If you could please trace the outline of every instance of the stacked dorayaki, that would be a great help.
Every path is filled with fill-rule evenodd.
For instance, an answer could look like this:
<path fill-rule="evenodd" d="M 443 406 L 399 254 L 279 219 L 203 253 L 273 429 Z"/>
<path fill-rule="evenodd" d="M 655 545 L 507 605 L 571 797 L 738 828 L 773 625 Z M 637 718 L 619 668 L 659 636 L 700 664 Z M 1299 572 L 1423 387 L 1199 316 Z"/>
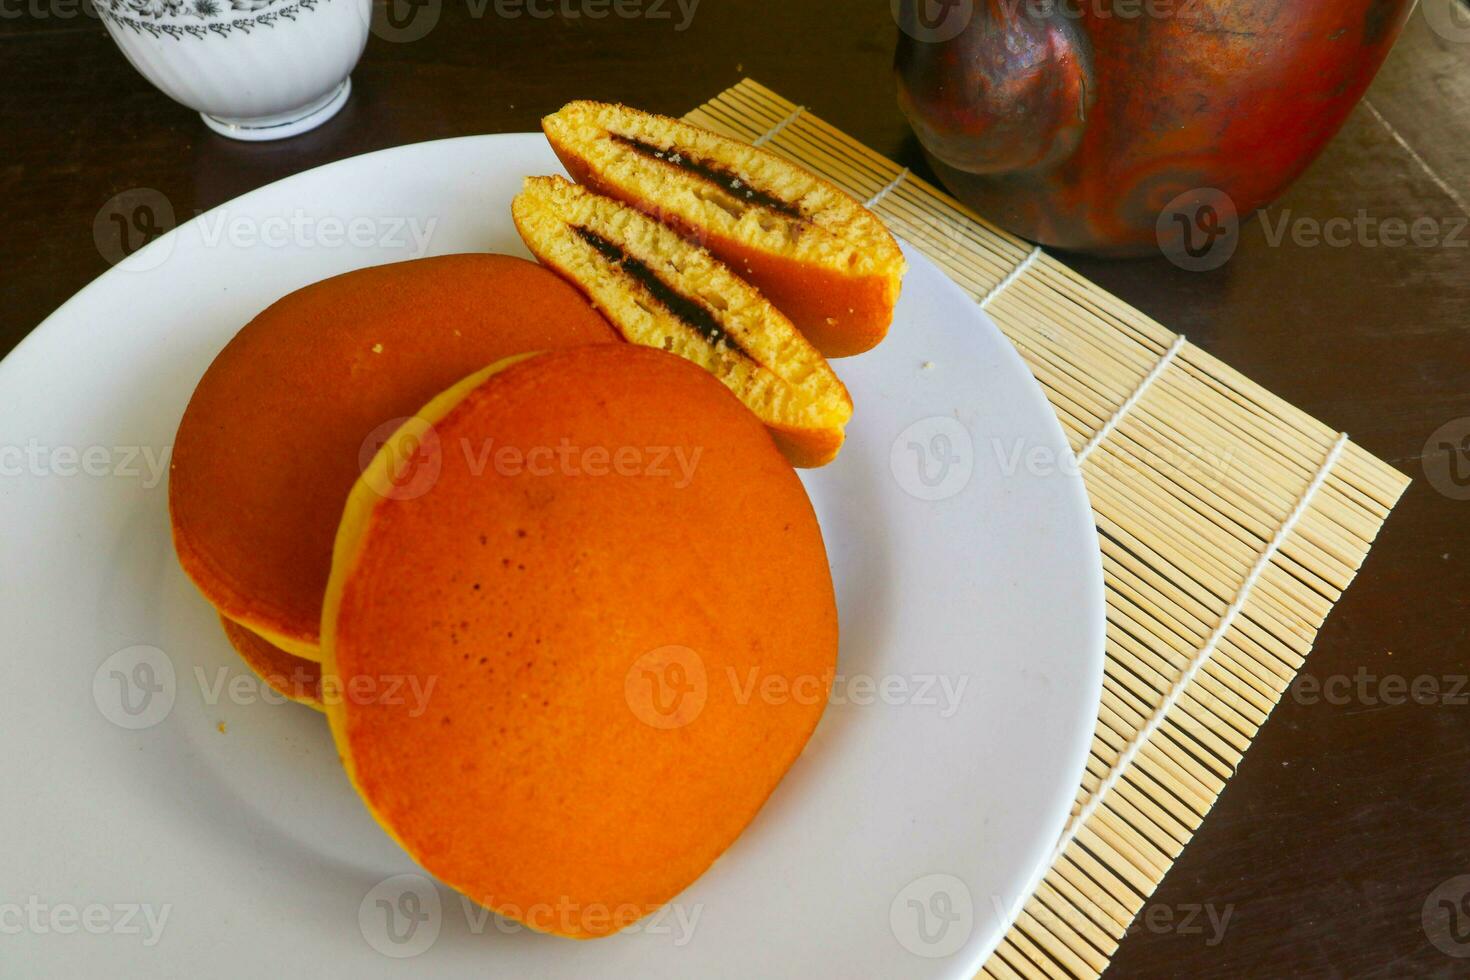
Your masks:
<path fill-rule="evenodd" d="M 825 691 L 836 667 L 837 616 L 828 562 L 814 511 L 792 466 L 822 466 L 837 455 L 853 404 L 824 357 L 860 353 L 881 340 L 891 320 L 905 263 L 877 218 L 838 189 L 765 151 L 671 120 L 616 106 L 576 102 L 544 121 L 552 145 L 578 182 L 532 177 L 513 205 L 517 227 L 542 266 L 500 254 L 452 255 L 358 270 L 288 294 L 244 327 L 210 365 L 187 407 L 174 446 L 169 496 L 176 552 L 244 660 L 286 697 L 325 711 L 346 771 L 374 818 L 428 871 L 481 905 L 546 932 L 586 939 L 618 931 L 668 903 L 734 842 L 801 751 L 822 713 L 826 698 L 752 698 L 749 681 Z"/>

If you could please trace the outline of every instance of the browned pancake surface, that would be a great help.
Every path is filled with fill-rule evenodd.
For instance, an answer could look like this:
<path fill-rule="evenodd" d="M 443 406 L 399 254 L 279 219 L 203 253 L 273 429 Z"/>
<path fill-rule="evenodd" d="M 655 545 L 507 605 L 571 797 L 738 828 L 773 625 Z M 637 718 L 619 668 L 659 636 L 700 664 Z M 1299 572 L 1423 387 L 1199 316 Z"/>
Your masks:
<path fill-rule="evenodd" d="M 366 459 L 399 420 L 466 375 L 511 354 L 616 340 L 616 334 L 572 287 L 536 264 L 506 256 L 471 254 L 430 258 L 354 271 L 306 287 L 280 300 L 245 326 L 217 357 L 199 383 L 180 425 L 172 455 L 169 498 L 176 546 L 185 569 L 215 607 L 296 655 L 316 657 L 322 594 L 330 567 L 332 543 L 344 502 Z"/>

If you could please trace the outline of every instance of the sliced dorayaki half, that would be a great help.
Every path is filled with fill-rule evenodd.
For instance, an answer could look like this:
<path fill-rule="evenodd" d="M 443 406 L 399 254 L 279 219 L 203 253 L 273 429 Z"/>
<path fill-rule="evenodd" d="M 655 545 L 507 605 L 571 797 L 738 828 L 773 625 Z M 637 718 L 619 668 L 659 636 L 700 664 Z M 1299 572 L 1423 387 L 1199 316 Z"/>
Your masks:
<path fill-rule="evenodd" d="M 872 212 L 839 188 L 775 154 L 677 120 L 607 103 L 578 101 L 543 119 L 543 128 L 560 159 L 578 182 L 634 205 L 691 235 L 761 290 L 829 358 L 867 351 L 883 339 L 892 321 L 906 262 L 894 238 Z"/>
<path fill-rule="evenodd" d="M 512 206 L 516 225 L 532 253 L 580 288 L 629 342 L 668 350 L 707 369 L 733 391 L 766 425 L 794 466 L 815 467 L 831 461 L 840 449 L 852 410 L 851 398 L 824 358 L 768 300 L 713 256 L 640 211 L 557 177 L 530 178 Z"/>

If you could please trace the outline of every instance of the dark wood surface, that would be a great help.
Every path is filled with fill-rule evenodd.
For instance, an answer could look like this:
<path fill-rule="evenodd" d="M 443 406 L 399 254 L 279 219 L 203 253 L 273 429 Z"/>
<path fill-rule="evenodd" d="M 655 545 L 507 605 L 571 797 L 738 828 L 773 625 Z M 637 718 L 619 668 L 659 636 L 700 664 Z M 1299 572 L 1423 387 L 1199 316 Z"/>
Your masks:
<path fill-rule="evenodd" d="M 1249 219 L 1234 259 L 1211 274 L 1182 271 L 1161 258 L 1116 262 L 1068 258 L 1080 271 L 1416 478 L 1355 583 L 1329 620 L 1305 669 L 1311 677 L 1437 678 L 1438 703 L 1389 703 L 1395 688 L 1353 680 L 1347 699 L 1291 694 L 1272 715 L 1215 809 L 1158 891 L 1115 960 L 1109 976 L 1464 976 L 1470 967 L 1429 941 L 1420 913 L 1435 886 L 1470 871 L 1470 705 L 1448 695 L 1470 671 L 1470 503 L 1441 493 L 1424 468 L 1444 470 L 1446 450 L 1426 443 L 1439 426 L 1470 414 L 1470 231 L 1436 245 L 1273 246 L 1260 221 Z M 272 180 L 347 156 L 408 142 L 477 133 L 534 130 L 540 116 L 574 97 L 613 99 L 678 114 L 750 74 L 920 173 L 925 168 L 894 102 L 889 66 L 896 31 L 885 0 L 702 0 L 686 32 L 661 19 L 506 20 L 445 0 L 437 26 L 412 44 L 371 38 L 347 109 L 315 133 L 279 144 L 238 144 L 208 133 L 194 114 L 162 97 L 129 66 L 96 21 L 61 0 L 6 5 L 0 24 L 0 188 L 6 234 L 0 240 L 0 353 L 8 351 L 65 299 L 109 267 L 93 238 L 94 219 L 113 194 L 139 187 L 160 191 L 181 220 Z M 1424 0 L 1368 98 L 1320 161 L 1268 212 L 1268 218 L 1434 218 L 1444 238 L 1461 224 L 1470 192 L 1470 42 L 1433 30 L 1425 11 L 1445 16 L 1454 0 Z M 1231 911 L 1223 937 L 1181 926 L 1192 905 Z"/>

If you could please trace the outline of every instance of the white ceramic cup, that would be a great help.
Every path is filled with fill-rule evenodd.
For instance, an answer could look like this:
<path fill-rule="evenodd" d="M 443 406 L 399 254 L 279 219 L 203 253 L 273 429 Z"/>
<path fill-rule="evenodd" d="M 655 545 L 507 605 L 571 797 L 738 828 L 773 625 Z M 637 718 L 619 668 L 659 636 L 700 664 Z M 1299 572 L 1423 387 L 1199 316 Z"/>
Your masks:
<path fill-rule="evenodd" d="M 209 128 L 228 137 L 245 140 L 271 140 L 303 133 L 333 117 L 350 94 L 350 73 L 364 49 L 370 24 L 372 0 L 94 0 L 102 20 L 126 57 L 143 76 L 174 100 L 199 112 Z"/>

